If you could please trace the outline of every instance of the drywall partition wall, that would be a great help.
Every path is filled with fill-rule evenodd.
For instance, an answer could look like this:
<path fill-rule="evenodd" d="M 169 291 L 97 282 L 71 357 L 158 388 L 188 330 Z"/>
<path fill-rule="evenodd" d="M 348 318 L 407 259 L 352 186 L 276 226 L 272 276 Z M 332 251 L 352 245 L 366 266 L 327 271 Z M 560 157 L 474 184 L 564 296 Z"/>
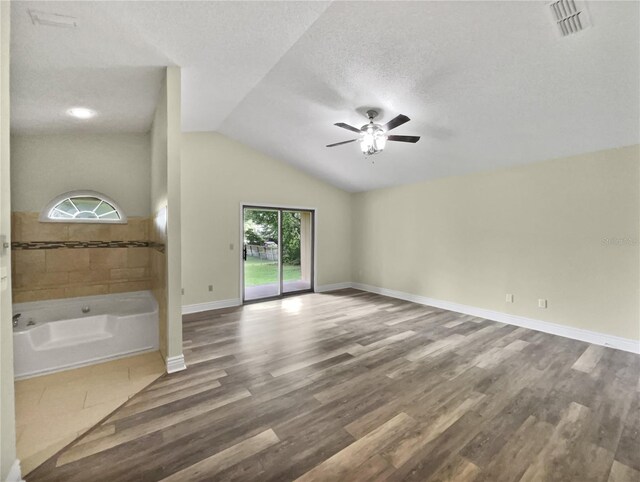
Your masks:
<path fill-rule="evenodd" d="M 351 207 L 350 194 L 312 177 L 218 133 L 183 133 L 182 154 L 182 234 L 184 306 L 216 306 L 215 302 L 239 303 L 240 252 L 240 203 L 275 205 L 316 209 L 316 272 L 318 286 L 347 282 L 351 280 L 350 239 Z M 213 285 L 213 291 L 208 290 L 209 285 Z"/>
<path fill-rule="evenodd" d="M 181 122 L 181 70 L 177 67 L 168 67 L 167 72 L 167 203 L 168 208 L 167 231 L 167 278 L 168 300 L 167 312 L 168 316 L 168 331 L 167 350 L 168 372 L 176 371 L 184 368 L 184 361 L 182 353 L 182 332 L 181 287 L 182 274 L 181 253 L 181 148 L 182 137 Z"/>
<path fill-rule="evenodd" d="M 640 339 L 640 272 L 639 224 L 640 148 L 631 146 L 492 172 L 354 194 L 352 243 L 354 282 L 529 318 L 634 340 Z M 547 299 L 547 309 L 538 307 L 538 299 Z M 506 294 L 514 294 L 514 303 L 506 303 Z"/>
<path fill-rule="evenodd" d="M 167 363 L 168 372 L 185 368 L 182 353 L 181 285 L 180 180 L 180 146 L 181 140 L 180 115 L 180 69 L 176 67 L 168 67 L 162 87 L 151 131 L 151 207 L 152 211 L 150 265 L 152 289 L 159 304 L 160 324 L 160 341 L 161 351 Z"/>
<path fill-rule="evenodd" d="M 0 266 L 2 279 L 0 286 L 0 450 L 0 480 L 20 481 L 20 470 L 16 455 L 13 355 L 13 339 L 12 328 L 9 322 L 12 316 L 11 299 L 11 260 L 8 250 L 1 245 Z M 10 55 L 10 2 L 0 2 L 0 235 L 5 236 L 1 241 L 10 241 L 11 230 L 10 185 L 10 149 L 9 145 L 10 101 L 9 75 Z"/>
<path fill-rule="evenodd" d="M 12 209 L 17 212 L 40 212 L 50 200 L 62 193 L 75 190 L 94 190 L 105 194 L 115 200 L 128 216 L 148 217 L 150 213 L 150 134 L 89 134 L 76 134 L 20 135 L 12 135 L 11 147 Z"/>
<path fill-rule="evenodd" d="M 166 361 L 167 355 L 167 290 L 166 279 L 167 263 L 166 259 L 167 203 L 167 108 L 166 100 L 167 96 L 166 77 L 163 82 L 151 130 L 151 210 L 150 239 L 151 243 L 150 260 L 150 273 L 152 290 L 159 306 L 159 338 L 160 350 Z"/>

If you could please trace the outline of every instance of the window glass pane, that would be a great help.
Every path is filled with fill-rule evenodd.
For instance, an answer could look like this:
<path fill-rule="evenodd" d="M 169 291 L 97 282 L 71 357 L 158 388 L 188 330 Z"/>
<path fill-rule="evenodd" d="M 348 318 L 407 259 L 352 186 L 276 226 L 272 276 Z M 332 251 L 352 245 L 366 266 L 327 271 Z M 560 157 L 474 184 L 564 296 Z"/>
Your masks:
<path fill-rule="evenodd" d="M 73 218 L 73 215 L 70 214 L 65 212 L 60 211 L 57 209 L 53 209 L 49 215 L 49 217 L 54 219 L 58 219 L 62 218 L 69 219 Z"/>
<path fill-rule="evenodd" d="M 121 218 L 120 217 L 116 211 L 113 211 L 113 212 L 105 214 L 100 216 L 100 219 L 113 220 L 118 220 Z"/>
<path fill-rule="evenodd" d="M 55 208 L 56 209 L 63 212 L 68 213 L 73 216 L 78 211 L 70 201 L 68 198 L 57 205 Z"/>
<path fill-rule="evenodd" d="M 97 215 L 92 211 L 81 211 L 74 217 L 77 219 L 97 219 Z"/>
<path fill-rule="evenodd" d="M 94 197 L 73 197 L 71 201 L 75 204 L 79 211 L 93 211 L 97 207 L 100 202 L 100 200 Z"/>
<path fill-rule="evenodd" d="M 95 211 L 98 216 L 108 213 L 112 211 L 115 211 L 115 208 L 110 204 L 105 201 L 101 201 L 103 202 L 97 207 Z"/>

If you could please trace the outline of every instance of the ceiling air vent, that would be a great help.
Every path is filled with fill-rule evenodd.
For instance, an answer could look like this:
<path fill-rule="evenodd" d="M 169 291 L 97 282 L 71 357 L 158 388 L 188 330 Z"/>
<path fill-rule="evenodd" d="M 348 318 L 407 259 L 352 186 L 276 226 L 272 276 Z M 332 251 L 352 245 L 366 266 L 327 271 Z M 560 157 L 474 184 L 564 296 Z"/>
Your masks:
<path fill-rule="evenodd" d="M 72 28 L 77 27 L 78 23 L 76 18 L 71 16 L 29 9 L 28 12 L 32 22 L 35 25 L 40 25 L 65 28 Z"/>
<path fill-rule="evenodd" d="M 577 33 L 591 26 L 590 20 L 588 14 L 584 1 L 578 0 L 558 0 L 549 4 L 552 15 L 561 36 L 566 36 Z"/>

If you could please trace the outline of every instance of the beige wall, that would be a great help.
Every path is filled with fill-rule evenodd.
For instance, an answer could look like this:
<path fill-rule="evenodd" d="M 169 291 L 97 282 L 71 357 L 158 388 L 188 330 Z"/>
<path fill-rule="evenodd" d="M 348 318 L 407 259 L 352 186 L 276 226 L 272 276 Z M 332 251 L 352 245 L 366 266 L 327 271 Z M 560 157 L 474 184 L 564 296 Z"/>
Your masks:
<path fill-rule="evenodd" d="M 182 249 L 184 305 L 239 298 L 240 244 L 240 203 L 251 203 L 313 208 L 317 208 L 317 280 L 319 285 L 351 281 L 350 254 L 350 239 L 351 207 L 349 194 L 217 133 L 183 133 L 182 157 Z M 214 287 L 212 292 L 207 291 L 210 284 Z"/>
<path fill-rule="evenodd" d="M 48 135 L 13 135 L 11 145 L 12 207 L 14 211 L 39 212 L 57 195 L 74 190 L 95 190 L 113 198 L 128 216 L 150 216 L 150 140 L 148 134 L 52 134 Z"/>
<path fill-rule="evenodd" d="M 633 339 L 640 339 L 640 318 L 639 311 L 640 279 L 639 218 L 640 154 L 638 146 L 634 146 L 544 162 L 503 170 L 354 194 L 352 253 L 354 281 L 371 285 Z M 538 298 L 548 299 L 548 309 L 537 308 Z M 515 302 L 511 304 L 505 302 L 506 293 L 514 294 Z"/>
<path fill-rule="evenodd" d="M 162 87 L 151 131 L 151 206 L 154 213 L 150 229 L 152 245 L 150 264 L 152 289 L 159 304 L 160 326 L 160 343 L 161 351 L 165 359 L 182 355 L 182 324 L 180 295 L 181 285 L 180 180 L 180 144 L 181 140 L 180 121 L 180 68 L 168 67 Z"/>
<path fill-rule="evenodd" d="M 10 321 L 12 313 L 11 300 L 11 281 L 9 277 L 8 283 L 0 287 L 0 480 L 5 481 L 16 457 L 13 355 L 13 336 Z M 3 1 L 0 5 L 0 233 L 10 239 L 11 214 L 10 201 L 10 169 L 9 126 L 10 118 L 9 87 L 10 3 Z M 9 273 L 11 269 L 11 258 L 8 251 L 2 251 L 0 258 L 0 266 Z"/>

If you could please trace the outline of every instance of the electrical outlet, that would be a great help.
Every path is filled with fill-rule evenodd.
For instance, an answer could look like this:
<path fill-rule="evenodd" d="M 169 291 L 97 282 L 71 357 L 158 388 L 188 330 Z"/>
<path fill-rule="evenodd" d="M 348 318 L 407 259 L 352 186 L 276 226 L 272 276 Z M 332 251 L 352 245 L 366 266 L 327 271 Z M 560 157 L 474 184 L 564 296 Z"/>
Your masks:
<path fill-rule="evenodd" d="M 545 299 L 538 299 L 538 307 L 541 308 L 547 308 L 547 300 Z"/>
<path fill-rule="evenodd" d="M 184 295 L 184 288 L 181 289 L 181 294 Z"/>
<path fill-rule="evenodd" d="M 513 303 L 514 301 L 514 295 L 512 294 L 506 294 L 506 302 L 509 303 Z"/>
<path fill-rule="evenodd" d="M 208 291 L 212 292 L 213 290 L 213 285 L 208 285 Z"/>

